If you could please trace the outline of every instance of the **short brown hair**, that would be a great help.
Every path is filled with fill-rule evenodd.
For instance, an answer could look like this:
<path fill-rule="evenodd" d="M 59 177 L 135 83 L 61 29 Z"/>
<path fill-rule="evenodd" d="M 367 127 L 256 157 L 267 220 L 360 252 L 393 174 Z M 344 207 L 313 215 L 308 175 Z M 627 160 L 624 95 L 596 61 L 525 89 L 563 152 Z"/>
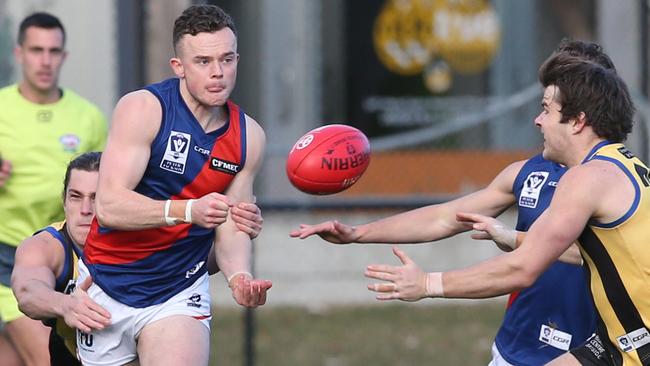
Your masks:
<path fill-rule="evenodd" d="M 188 8 L 175 20 L 173 34 L 173 43 L 174 51 L 177 52 L 177 47 L 178 43 L 183 36 L 188 34 L 193 36 L 205 32 L 210 33 L 218 31 L 227 27 L 231 29 L 236 37 L 237 33 L 233 20 L 229 15 L 219 7 L 214 5 L 195 5 Z"/>
<path fill-rule="evenodd" d="M 25 35 L 28 28 L 33 27 L 47 29 L 61 29 L 63 36 L 63 42 L 65 45 L 66 33 L 63 25 L 57 17 L 48 13 L 44 12 L 37 12 L 30 15 L 23 19 L 19 27 L 17 43 L 22 46 L 25 39 Z"/>

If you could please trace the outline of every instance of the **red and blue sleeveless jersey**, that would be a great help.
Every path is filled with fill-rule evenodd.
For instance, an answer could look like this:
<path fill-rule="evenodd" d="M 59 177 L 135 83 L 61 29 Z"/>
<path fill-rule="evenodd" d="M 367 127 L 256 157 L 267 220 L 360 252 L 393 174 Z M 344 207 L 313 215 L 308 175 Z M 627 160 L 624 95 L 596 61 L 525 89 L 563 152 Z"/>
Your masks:
<path fill-rule="evenodd" d="M 597 315 L 589 291 L 586 273 L 583 267 L 555 261 L 530 287 L 511 294 L 503 322 L 496 336 L 495 343 L 500 353 L 506 361 L 514 365 L 543 365 L 564 353 L 569 349 L 580 345 L 595 331 Z M 513 192 L 517 200 L 518 210 L 517 231 L 527 231 L 549 205 L 559 180 L 566 171 L 565 167 L 545 159 L 541 155 L 537 155 L 526 162 L 518 174 L 513 185 Z"/>
<path fill-rule="evenodd" d="M 94 218 L 84 252 L 84 261 L 95 283 L 114 299 L 131 307 L 141 308 L 162 303 L 189 286 L 207 271 L 206 261 L 215 235 L 214 229 L 206 229 L 196 225 L 184 224 L 134 231 L 124 231 L 101 227 Z M 223 193 L 237 174 L 244 166 L 246 158 L 246 121 L 244 112 L 232 101 L 227 102 L 228 120 L 222 127 L 209 133 L 205 132 L 187 106 L 180 94 L 179 79 L 173 78 L 144 88 L 157 97 L 162 107 L 162 119 L 160 128 L 151 145 L 151 156 L 142 178 L 134 191 L 155 200 L 180 199 L 196 199 L 212 192 Z"/>

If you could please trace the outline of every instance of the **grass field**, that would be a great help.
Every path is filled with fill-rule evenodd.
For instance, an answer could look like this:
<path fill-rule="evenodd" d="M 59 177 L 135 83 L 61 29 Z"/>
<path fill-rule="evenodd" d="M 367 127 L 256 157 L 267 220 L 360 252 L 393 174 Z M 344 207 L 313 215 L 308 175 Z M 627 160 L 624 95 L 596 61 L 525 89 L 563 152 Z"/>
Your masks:
<path fill-rule="evenodd" d="M 255 310 L 255 366 L 287 366 L 291 365 L 310 366 L 346 366 L 369 365 L 377 366 L 440 365 L 486 365 L 490 358 L 490 347 L 503 315 L 504 305 L 499 302 L 489 301 L 466 305 L 455 305 L 451 304 L 426 306 L 402 303 L 359 307 L 335 307 L 315 312 L 304 308 L 271 307 Z M 236 309 L 215 309 L 212 325 L 212 354 L 211 365 L 244 365 L 243 346 L 243 312 Z"/>

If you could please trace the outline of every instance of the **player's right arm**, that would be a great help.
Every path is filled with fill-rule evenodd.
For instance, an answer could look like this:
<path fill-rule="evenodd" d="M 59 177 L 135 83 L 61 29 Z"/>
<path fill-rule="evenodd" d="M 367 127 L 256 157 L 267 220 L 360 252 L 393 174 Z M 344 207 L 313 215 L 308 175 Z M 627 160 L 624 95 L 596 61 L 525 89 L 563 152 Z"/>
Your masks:
<path fill-rule="evenodd" d="M 471 229 L 471 225 L 465 224 L 456 220 L 456 213 L 461 212 L 475 212 L 492 217 L 497 216 L 515 203 L 512 187 L 517 174 L 521 169 L 525 161 L 519 161 L 511 164 L 498 174 L 488 186 L 480 190 L 448 202 L 428 206 L 409 211 L 366 224 L 358 226 L 349 226 L 336 221 L 329 221 L 314 225 L 301 225 L 300 229 L 292 231 L 289 235 L 303 239 L 312 235 L 319 235 L 325 240 L 336 244 L 359 243 L 418 243 L 439 240 Z"/>
<path fill-rule="evenodd" d="M 101 329 L 110 324 L 110 314 L 86 295 L 85 289 L 75 290 L 71 296 L 55 291 L 56 275 L 62 271 L 65 253 L 60 243 L 47 232 L 42 232 L 27 239 L 20 244 L 16 252 L 15 263 L 11 279 L 11 284 L 18 303 L 19 309 L 28 316 L 34 319 L 45 319 L 63 317 L 68 325 L 86 332 L 96 329 Z"/>
<path fill-rule="evenodd" d="M 161 126 L 162 108 L 157 98 L 148 91 L 140 90 L 128 94 L 121 98 L 114 110 L 106 148 L 102 155 L 96 201 L 96 216 L 101 226 L 124 230 L 139 230 L 159 227 L 168 225 L 165 216 L 165 201 L 152 199 L 133 191 L 142 178 L 149 160 L 151 145 Z M 225 221 L 228 213 L 229 204 L 226 197 L 217 193 L 211 193 L 196 200 L 191 207 L 192 215 L 192 223 L 208 228 L 213 228 Z M 168 217 L 185 218 L 185 210 L 188 200 L 171 200 Z"/>

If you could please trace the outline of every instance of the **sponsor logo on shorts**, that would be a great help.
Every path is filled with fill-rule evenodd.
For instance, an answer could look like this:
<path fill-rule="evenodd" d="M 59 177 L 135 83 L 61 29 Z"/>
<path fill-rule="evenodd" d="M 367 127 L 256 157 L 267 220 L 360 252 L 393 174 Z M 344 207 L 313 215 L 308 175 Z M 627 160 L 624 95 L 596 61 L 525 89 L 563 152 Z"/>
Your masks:
<path fill-rule="evenodd" d="M 210 164 L 210 168 L 214 170 L 220 171 L 227 174 L 234 175 L 238 173 L 240 168 L 238 164 L 217 158 L 212 156 Z"/>
<path fill-rule="evenodd" d="M 617 337 L 618 346 L 622 351 L 626 352 L 630 352 L 643 346 L 650 343 L 650 334 L 647 329 L 647 328 L 643 327 L 624 335 Z"/>
<path fill-rule="evenodd" d="M 547 325 L 542 325 L 540 331 L 539 340 L 551 346 L 565 351 L 569 351 L 572 335 L 568 333 L 558 330 Z"/>
<path fill-rule="evenodd" d="M 78 330 L 77 331 L 78 339 L 77 341 L 77 345 L 85 351 L 90 352 L 95 352 L 92 349 L 94 343 L 94 339 L 92 334 L 85 333 Z"/>
<path fill-rule="evenodd" d="M 541 190 L 548 177 L 549 173 L 545 171 L 541 171 L 537 172 L 531 172 L 526 179 L 522 190 L 519 199 L 519 206 L 522 207 L 532 208 L 536 208 L 538 203 Z"/>
<path fill-rule="evenodd" d="M 201 301 L 201 295 L 197 293 L 193 293 L 188 299 L 187 303 L 186 303 L 188 307 L 194 307 L 199 308 L 202 306 Z"/>
<path fill-rule="evenodd" d="M 160 164 L 160 168 L 172 172 L 183 175 L 186 164 L 191 140 L 191 135 L 183 132 L 171 131 L 163 158 Z"/>

